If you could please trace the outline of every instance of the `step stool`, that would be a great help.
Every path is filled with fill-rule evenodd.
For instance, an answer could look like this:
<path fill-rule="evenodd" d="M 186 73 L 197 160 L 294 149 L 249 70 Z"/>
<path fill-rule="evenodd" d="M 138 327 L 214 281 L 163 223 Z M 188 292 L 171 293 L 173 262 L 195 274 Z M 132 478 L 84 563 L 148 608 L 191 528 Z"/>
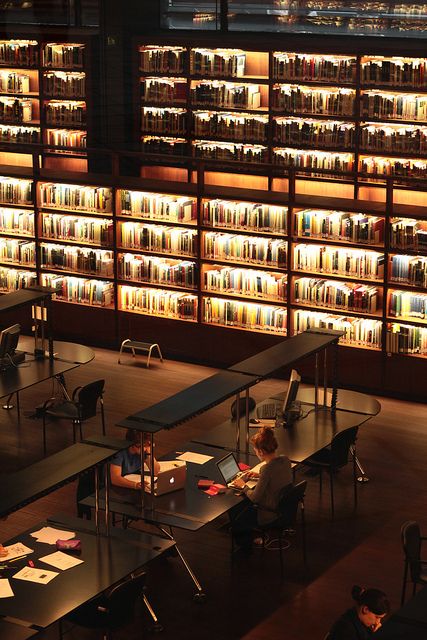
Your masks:
<path fill-rule="evenodd" d="M 149 368 L 150 360 L 153 349 L 156 349 L 161 362 L 163 362 L 163 357 L 159 345 L 156 343 L 151 343 L 138 341 L 129 339 L 125 339 L 121 344 L 118 361 L 119 364 L 121 364 L 121 356 L 124 349 L 127 350 L 127 349 L 132 351 L 132 356 L 135 357 L 136 355 L 136 351 L 143 352 L 148 354 L 146 366 Z"/>

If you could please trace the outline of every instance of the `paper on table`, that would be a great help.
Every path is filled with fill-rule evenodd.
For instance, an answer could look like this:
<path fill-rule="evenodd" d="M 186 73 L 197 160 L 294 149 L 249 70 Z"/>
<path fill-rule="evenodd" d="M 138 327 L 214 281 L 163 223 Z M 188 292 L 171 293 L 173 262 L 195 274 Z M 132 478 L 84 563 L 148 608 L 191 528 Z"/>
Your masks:
<path fill-rule="evenodd" d="M 69 531 L 56 529 L 48 526 L 30 534 L 32 537 L 36 538 L 38 542 L 50 544 L 55 544 L 58 539 L 65 540 L 69 540 L 75 537 L 75 533 Z"/>
<path fill-rule="evenodd" d="M 184 461 L 202 465 L 209 461 L 209 460 L 213 459 L 213 456 L 209 456 L 188 451 L 177 457 L 178 460 L 182 460 Z"/>
<path fill-rule="evenodd" d="M 14 594 L 9 581 L 8 579 L 0 579 L 0 598 L 5 598 L 9 597 L 14 596 Z"/>
<path fill-rule="evenodd" d="M 65 570 L 73 567 L 79 564 L 83 563 L 83 560 L 73 557 L 67 554 L 60 551 L 55 552 L 50 554 L 39 558 L 40 561 L 46 563 L 59 569 Z"/>
<path fill-rule="evenodd" d="M 34 552 L 34 550 L 28 547 L 23 544 L 18 542 L 12 545 L 7 546 L 3 547 L 7 550 L 8 554 L 0 557 L 0 562 L 8 561 L 21 556 L 29 554 Z"/>
<path fill-rule="evenodd" d="M 29 581 L 41 584 L 47 584 L 60 573 L 42 569 L 27 567 L 23 567 L 19 572 L 13 575 L 13 579 L 18 579 L 22 580 Z"/>

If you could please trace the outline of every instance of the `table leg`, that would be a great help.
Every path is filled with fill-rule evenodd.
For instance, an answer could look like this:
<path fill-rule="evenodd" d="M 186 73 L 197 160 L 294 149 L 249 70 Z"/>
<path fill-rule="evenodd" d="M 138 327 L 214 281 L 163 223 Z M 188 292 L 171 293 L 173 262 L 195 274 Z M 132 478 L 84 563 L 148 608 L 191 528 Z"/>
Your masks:
<path fill-rule="evenodd" d="M 167 530 L 160 526 L 159 525 L 159 530 L 170 540 L 175 541 L 175 548 L 181 561 L 196 587 L 197 591 L 194 595 L 194 600 L 200 602 L 205 599 L 206 595 L 203 591 L 202 587 L 194 573 L 189 564 L 184 557 L 179 548 L 173 536 L 172 529 L 170 534 Z"/>

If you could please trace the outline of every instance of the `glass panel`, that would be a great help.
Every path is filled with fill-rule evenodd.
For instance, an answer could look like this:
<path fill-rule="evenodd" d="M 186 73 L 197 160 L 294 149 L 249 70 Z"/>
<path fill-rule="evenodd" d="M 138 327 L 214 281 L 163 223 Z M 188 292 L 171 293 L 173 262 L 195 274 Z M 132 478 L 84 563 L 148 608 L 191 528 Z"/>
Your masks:
<path fill-rule="evenodd" d="M 220 26 L 219 14 L 220 12 L 220 0 L 199 0 L 196 4 L 188 0 L 161 0 L 161 15 L 160 20 L 162 28 L 171 29 L 190 29 L 213 30 L 218 30 Z"/>

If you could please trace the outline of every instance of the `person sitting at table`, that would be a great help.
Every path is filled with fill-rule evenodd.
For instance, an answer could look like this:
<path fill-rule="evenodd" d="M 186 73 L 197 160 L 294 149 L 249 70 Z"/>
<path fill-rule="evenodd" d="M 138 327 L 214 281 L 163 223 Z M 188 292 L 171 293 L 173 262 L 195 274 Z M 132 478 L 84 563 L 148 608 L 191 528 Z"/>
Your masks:
<path fill-rule="evenodd" d="M 334 624 L 327 636 L 328 640 L 369 640 L 373 635 L 381 626 L 383 618 L 389 613 L 390 607 L 387 597 L 383 591 L 372 588 L 363 588 L 357 585 L 352 588 L 351 595 L 356 604 L 355 606 L 347 610 Z"/>
<path fill-rule="evenodd" d="M 271 427 L 262 427 L 251 439 L 255 453 L 259 460 L 266 463 L 261 467 L 259 475 L 249 472 L 235 479 L 233 484 L 244 493 L 245 499 L 242 504 L 236 506 L 231 512 L 230 517 L 232 522 L 231 527 L 232 533 L 238 545 L 243 548 L 250 549 L 253 541 L 253 532 L 257 525 L 265 525 L 275 520 L 277 516 L 276 511 L 282 490 L 288 485 L 292 483 L 292 474 L 290 461 L 285 455 L 277 455 L 278 442 Z M 246 480 L 255 478 L 259 478 L 253 490 L 246 485 Z"/>
<path fill-rule="evenodd" d="M 130 474 L 141 474 L 140 434 L 137 430 L 128 429 L 126 433 L 126 439 L 132 443 L 129 447 L 117 453 L 112 459 L 110 463 L 110 474 L 111 484 L 115 487 L 119 487 L 125 489 L 141 489 L 141 482 L 132 480 L 125 477 Z M 144 434 L 144 440 L 143 444 L 144 450 L 144 471 L 149 472 L 153 463 L 154 476 L 158 474 L 160 470 L 160 465 L 154 456 L 151 462 L 150 453 L 150 443 L 151 439 L 149 434 Z"/>

